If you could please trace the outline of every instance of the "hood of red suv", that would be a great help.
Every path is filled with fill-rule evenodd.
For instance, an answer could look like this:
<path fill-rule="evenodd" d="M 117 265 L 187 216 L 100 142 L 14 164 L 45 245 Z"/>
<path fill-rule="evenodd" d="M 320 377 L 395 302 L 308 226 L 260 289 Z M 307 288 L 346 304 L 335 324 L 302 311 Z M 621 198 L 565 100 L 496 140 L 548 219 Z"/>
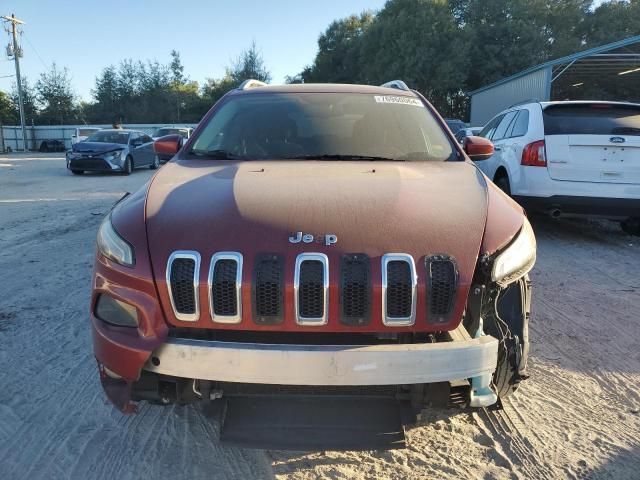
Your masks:
<path fill-rule="evenodd" d="M 445 254 L 454 258 L 458 269 L 459 279 L 454 318 L 459 322 L 474 272 L 487 218 L 487 186 L 483 177 L 472 164 L 464 162 L 264 161 L 224 161 L 182 160 L 167 164 L 155 177 L 148 192 L 146 211 L 147 236 L 153 269 L 164 310 L 170 323 L 180 326 L 207 328 L 226 328 L 230 326 L 212 324 L 206 308 L 202 310 L 199 321 L 186 324 L 173 316 L 165 279 L 168 258 L 177 250 L 199 251 L 202 259 L 200 277 L 201 305 L 207 306 L 206 280 L 211 256 L 217 252 L 239 252 L 244 256 L 243 281 L 243 321 L 232 328 L 260 329 L 251 323 L 251 285 L 253 258 L 262 253 L 278 253 L 285 259 L 285 287 L 289 296 L 293 281 L 293 266 L 297 255 L 304 252 L 324 253 L 329 257 L 331 291 L 330 302 L 338 302 L 337 286 L 340 258 L 343 254 L 364 253 L 371 258 L 374 293 L 379 282 L 380 258 L 386 253 L 404 253 L 413 256 L 417 267 L 428 255 Z M 424 330 L 424 306 L 419 298 L 416 325 L 408 330 Z M 314 235 L 314 242 L 290 243 L 289 237 L 296 237 L 298 232 Z M 375 305 L 369 330 L 386 330 L 377 317 Z M 323 330 L 341 331 L 349 328 L 330 321 Z M 276 329 L 299 329 L 295 322 L 288 320 Z M 424 277 L 418 268 L 418 292 L 424 292 Z M 335 243 L 326 244 L 326 235 L 335 236 Z"/>

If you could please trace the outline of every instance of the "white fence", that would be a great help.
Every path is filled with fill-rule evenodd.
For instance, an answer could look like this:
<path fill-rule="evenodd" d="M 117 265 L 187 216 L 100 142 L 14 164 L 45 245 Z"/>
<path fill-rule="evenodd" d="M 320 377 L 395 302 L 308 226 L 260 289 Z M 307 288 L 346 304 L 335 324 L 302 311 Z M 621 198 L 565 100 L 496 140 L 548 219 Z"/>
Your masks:
<path fill-rule="evenodd" d="M 111 128 L 111 125 L 71 125 L 49 126 L 26 126 L 27 150 L 35 151 L 39 150 L 42 140 L 58 140 L 64 142 L 65 149 L 71 148 L 71 138 L 75 133 L 76 128 L 94 127 L 103 128 Z M 1 151 L 24 151 L 21 126 L 3 126 L 0 130 L 0 145 Z M 138 130 L 151 135 L 157 128 L 165 126 L 174 126 L 169 124 L 124 124 L 123 128 Z M 175 126 L 182 126 L 195 127 L 195 124 L 176 124 Z"/>

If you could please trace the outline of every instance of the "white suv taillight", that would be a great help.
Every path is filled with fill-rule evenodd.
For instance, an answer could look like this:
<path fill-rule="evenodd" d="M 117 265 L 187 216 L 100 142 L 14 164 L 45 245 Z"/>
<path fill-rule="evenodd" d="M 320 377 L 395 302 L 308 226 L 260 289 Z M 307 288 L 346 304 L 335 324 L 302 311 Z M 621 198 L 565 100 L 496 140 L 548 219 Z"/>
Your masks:
<path fill-rule="evenodd" d="M 524 147 L 522 155 L 521 165 L 526 166 L 546 167 L 547 165 L 545 147 L 545 141 L 541 140 L 529 144 Z"/>

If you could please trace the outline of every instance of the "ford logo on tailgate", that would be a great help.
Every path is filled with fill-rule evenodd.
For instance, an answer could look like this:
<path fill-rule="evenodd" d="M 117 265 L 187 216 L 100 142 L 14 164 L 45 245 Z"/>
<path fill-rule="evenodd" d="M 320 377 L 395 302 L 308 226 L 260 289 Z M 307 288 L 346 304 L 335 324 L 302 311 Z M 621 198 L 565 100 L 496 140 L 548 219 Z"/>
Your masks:
<path fill-rule="evenodd" d="M 625 138 L 615 136 L 617 137 L 612 137 L 609 139 L 611 143 L 625 143 Z"/>

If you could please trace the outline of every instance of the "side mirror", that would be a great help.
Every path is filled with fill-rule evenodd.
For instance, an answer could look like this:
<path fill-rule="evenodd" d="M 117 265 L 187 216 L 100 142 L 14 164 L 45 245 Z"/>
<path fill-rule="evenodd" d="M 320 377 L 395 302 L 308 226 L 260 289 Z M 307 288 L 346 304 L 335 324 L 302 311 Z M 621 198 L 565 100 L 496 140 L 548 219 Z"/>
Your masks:
<path fill-rule="evenodd" d="M 492 142 L 484 137 L 473 136 L 469 136 L 464 139 L 463 148 L 470 159 L 474 161 L 485 160 L 491 157 L 494 153 L 494 147 Z"/>
<path fill-rule="evenodd" d="M 155 153 L 173 156 L 180 150 L 182 143 L 182 136 L 177 134 L 173 134 L 158 138 L 154 143 L 154 149 Z"/>

